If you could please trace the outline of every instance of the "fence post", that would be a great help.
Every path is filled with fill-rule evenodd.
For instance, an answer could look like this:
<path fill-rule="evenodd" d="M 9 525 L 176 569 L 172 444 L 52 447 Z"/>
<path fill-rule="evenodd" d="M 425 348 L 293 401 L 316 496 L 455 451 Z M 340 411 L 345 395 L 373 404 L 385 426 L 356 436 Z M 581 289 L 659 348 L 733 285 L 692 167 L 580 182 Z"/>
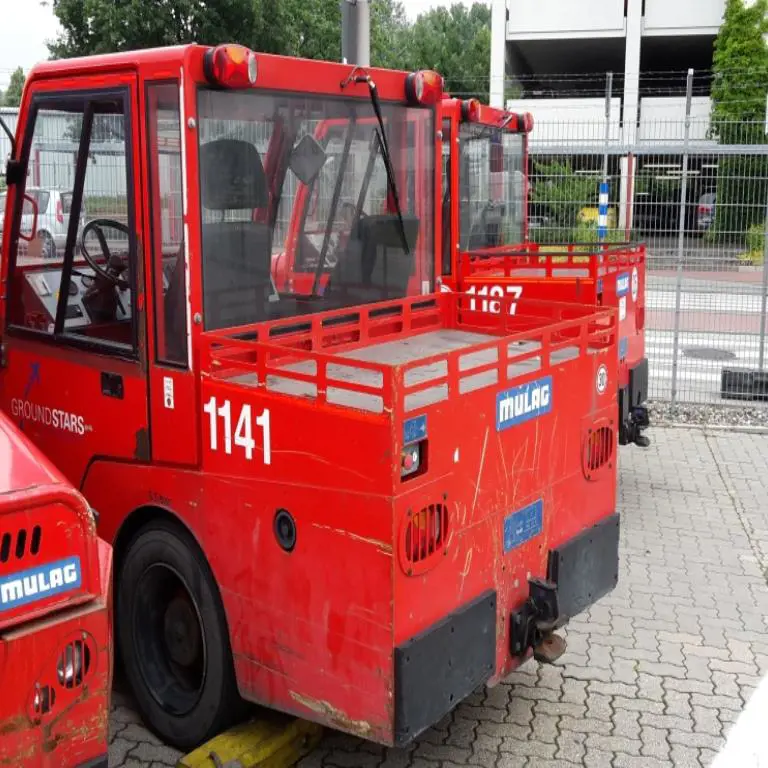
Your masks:
<path fill-rule="evenodd" d="M 606 77 L 605 104 L 605 143 L 603 161 L 603 176 L 599 191 L 598 226 L 598 238 L 601 242 L 605 240 L 607 232 L 608 216 L 609 186 L 609 161 L 610 127 L 613 76 L 613 72 L 607 72 Z"/>
<path fill-rule="evenodd" d="M 691 120 L 692 93 L 694 70 L 690 68 L 687 73 L 685 127 L 682 166 L 681 190 L 678 241 L 678 251 L 676 285 L 673 342 L 672 377 L 671 384 L 671 402 L 675 404 L 677 396 L 678 361 L 683 270 L 687 197 L 688 169 L 688 160 Z"/>
<path fill-rule="evenodd" d="M 765 352 L 766 330 L 768 307 L 768 201 L 766 207 L 766 215 L 764 225 L 763 271 L 762 276 L 761 307 L 758 370 L 763 371 L 765 363 Z"/>

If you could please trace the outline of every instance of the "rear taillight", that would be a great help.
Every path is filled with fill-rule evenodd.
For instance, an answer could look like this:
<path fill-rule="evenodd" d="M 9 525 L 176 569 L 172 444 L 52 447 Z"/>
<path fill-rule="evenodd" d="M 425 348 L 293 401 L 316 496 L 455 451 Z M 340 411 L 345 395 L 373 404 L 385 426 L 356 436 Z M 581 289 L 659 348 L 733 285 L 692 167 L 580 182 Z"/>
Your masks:
<path fill-rule="evenodd" d="M 245 88 L 251 86 L 256 82 L 258 69 L 256 56 L 254 52 L 244 46 L 232 44 L 218 46 L 207 51 L 204 57 L 204 73 L 210 83 L 224 87 L 233 88 Z"/>
<path fill-rule="evenodd" d="M 63 207 L 61 200 L 58 200 L 56 206 L 56 221 L 61 225 L 64 221 Z"/>
<path fill-rule="evenodd" d="M 528 133 L 532 132 L 534 125 L 534 116 L 530 113 L 527 112 L 522 115 L 522 124 L 524 132 Z"/>
<path fill-rule="evenodd" d="M 427 450 L 427 423 L 425 414 L 407 420 L 403 426 L 403 445 L 400 456 L 400 472 L 402 480 L 426 472 Z"/>
<path fill-rule="evenodd" d="M 443 80 L 441 75 L 431 70 L 420 70 L 409 74 L 406 79 L 405 85 L 406 97 L 410 103 L 426 106 L 431 106 L 438 102 L 442 96 L 443 86 Z"/>
<path fill-rule="evenodd" d="M 401 453 L 401 477 L 404 478 L 418 473 L 422 465 L 422 443 L 414 443 L 404 447 Z"/>
<path fill-rule="evenodd" d="M 461 105 L 461 113 L 463 121 L 474 122 L 478 121 L 479 117 L 481 104 L 479 100 L 475 98 L 471 98 L 463 101 Z"/>

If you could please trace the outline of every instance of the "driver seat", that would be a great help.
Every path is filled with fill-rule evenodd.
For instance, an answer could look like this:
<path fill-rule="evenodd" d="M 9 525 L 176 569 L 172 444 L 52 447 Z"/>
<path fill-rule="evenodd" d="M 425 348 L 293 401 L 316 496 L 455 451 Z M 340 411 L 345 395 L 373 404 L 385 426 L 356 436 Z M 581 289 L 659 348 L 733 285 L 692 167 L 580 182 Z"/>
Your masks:
<path fill-rule="evenodd" d="M 266 319 L 269 296 L 272 292 L 271 273 L 271 256 L 272 234 L 269 224 L 253 220 L 253 209 L 264 209 L 270 204 L 267 180 L 259 152 L 251 142 L 226 138 L 204 143 L 200 149 L 200 178 L 203 208 L 202 239 L 203 304 L 206 330 L 246 325 Z M 219 221 L 214 219 L 214 212 L 219 213 Z"/>

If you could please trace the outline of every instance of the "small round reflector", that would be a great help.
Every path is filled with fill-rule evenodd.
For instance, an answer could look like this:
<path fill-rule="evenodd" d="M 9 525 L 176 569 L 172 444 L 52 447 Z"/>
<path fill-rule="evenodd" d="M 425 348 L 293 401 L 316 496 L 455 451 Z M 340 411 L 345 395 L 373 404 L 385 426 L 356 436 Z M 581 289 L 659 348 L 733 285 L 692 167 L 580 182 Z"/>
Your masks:
<path fill-rule="evenodd" d="M 207 51 L 204 57 L 204 73 L 210 83 L 230 88 L 243 88 L 255 84 L 257 77 L 257 60 L 254 52 L 243 46 L 232 44 L 221 45 Z"/>
<path fill-rule="evenodd" d="M 406 77 L 405 86 L 406 99 L 411 103 L 428 106 L 436 103 L 441 99 L 443 88 L 443 79 L 438 73 L 431 70 L 421 70 L 410 74 Z"/>

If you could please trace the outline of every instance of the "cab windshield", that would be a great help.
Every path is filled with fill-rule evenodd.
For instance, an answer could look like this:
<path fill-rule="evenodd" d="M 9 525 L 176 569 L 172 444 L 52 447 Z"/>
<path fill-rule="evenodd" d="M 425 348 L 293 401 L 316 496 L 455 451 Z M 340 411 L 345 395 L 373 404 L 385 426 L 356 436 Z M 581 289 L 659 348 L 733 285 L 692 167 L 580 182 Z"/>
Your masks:
<path fill-rule="evenodd" d="M 369 99 L 334 99 L 305 94 L 261 93 L 254 91 L 205 91 L 198 95 L 204 317 L 206 329 L 230 328 L 267 320 L 403 297 L 433 290 L 434 139 L 433 113 L 427 109 L 382 102 L 384 137 Z M 387 148 L 391 162 L 391 179 L 385 161 Z"/>
<path fill-rule="evenodd" d="M 460 220 L 460 246 L 462 251 L 479 250 L 520 243 L 522 239 L 525 211 L 524 136 L 490 126 L 473 123 L 463 123 L 460 128 L 459 208 Z"/>

